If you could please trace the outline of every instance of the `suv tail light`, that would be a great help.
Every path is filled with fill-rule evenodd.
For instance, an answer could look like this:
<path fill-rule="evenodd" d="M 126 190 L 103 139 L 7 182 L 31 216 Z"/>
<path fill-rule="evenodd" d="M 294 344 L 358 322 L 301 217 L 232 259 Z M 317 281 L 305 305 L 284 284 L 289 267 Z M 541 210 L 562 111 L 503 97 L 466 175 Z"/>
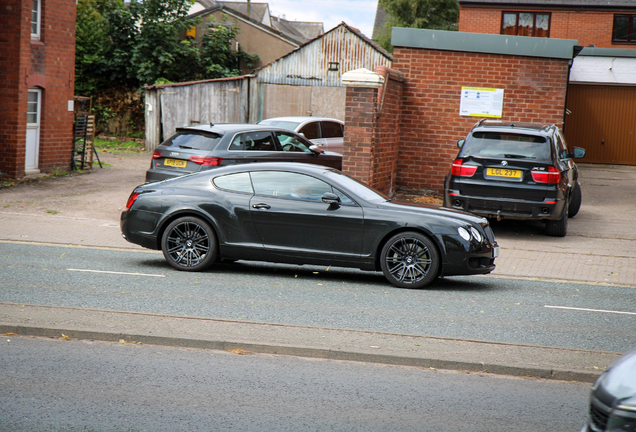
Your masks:
<path fill-rule="evenodd" d="M 555 184 L 559 183 L 561 175 L 560 171 L 556 167 L 550 166 L 547 171 L 543 171 L 533 170 L 531 172 L 533 180 L 538 183 L 542 183 Z"/>
<path fill-rule="evenodd" d="M 139 193 L 135 192 L 133 192 L 128 199 L 127 203 L 126 204 L 126 210 L 129 210 L 138 197 L 139 195 Z"/>
<path fill-rule="evenodd" d="M 463 165 L 463 160 L 459 158 L 453 162 L 452 167 L 451 174 L 455 176 L 472 177 L 475 173 L 477 169 L 477 165 Z"/>
<path fill-rule="evenodd" d="M 193 162 L 203 166 L 217 166 L 221 165 L 222 159 L 223 158 L 215 157 L 207 157 L 197 156 L 193 156 L 188 159 L 191 162 Z"/>

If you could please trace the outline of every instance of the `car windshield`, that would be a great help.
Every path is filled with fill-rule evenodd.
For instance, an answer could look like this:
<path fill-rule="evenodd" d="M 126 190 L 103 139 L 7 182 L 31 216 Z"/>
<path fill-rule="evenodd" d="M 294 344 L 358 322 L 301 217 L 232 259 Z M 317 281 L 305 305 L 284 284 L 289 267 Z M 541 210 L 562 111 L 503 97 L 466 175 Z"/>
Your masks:
<path fill-rule="evenodd" d="M 213 149 L 218 143 L 222 136 L 215 134 L 199 134 L 188 132 L 178 132 L 163 143 L 164 146 L 169 147 L 174 147 L 184 149 L 204 150 L 209 151 Z"/>
<path fill-rule="evenodd" d="M 474 132 L 466 141 L 462 147 L 461 156 L 473 156 L 485 158 L 511 158 L 541 160 L 545 161 L 550 159 L 550 147 L 546 137 L 533 135 L 493 132 Z"/>
<path fill-rule="evenodd" d="M 389 201 L 389 197 L 350 177 L 338 171 L 326 171 L 324 175 L 337 177 L 337 181 L 347 190 L 359 197 L 369 202 L 379 203 Z"/>
<path fill-rule="evenodd" d="M 288 121 L 278 120 L 263 120 L 259 122 L 258 123 L 258 124 L 278 127 L 290 130 L 294 130 L 299 124 L 299 122 Z"/>

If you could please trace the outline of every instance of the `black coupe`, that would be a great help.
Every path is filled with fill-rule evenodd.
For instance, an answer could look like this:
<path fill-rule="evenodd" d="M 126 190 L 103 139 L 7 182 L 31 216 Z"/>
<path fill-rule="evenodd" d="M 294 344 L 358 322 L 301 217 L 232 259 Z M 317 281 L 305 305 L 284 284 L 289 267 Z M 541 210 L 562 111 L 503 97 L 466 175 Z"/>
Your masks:
<path fill-rule="evenodd" d="M 302 163 L 260 163 L 230 166 L 140 186 L 133 191 L 121 216 L 121 231 L 126 240 L 150 249 L 161 250 L 169 264 L 178 270 L 193 271 L 203 270 L 218 260 L 250 260 L 297 264 L 330 265 L 382 272 L 393 285 L 406 288 L 421 288 L 440 276 L 487 274 L 494 270 L 499 249 L 487 220 L 478 216 L 433 205 L 397 202 L 332 168 Z"/>

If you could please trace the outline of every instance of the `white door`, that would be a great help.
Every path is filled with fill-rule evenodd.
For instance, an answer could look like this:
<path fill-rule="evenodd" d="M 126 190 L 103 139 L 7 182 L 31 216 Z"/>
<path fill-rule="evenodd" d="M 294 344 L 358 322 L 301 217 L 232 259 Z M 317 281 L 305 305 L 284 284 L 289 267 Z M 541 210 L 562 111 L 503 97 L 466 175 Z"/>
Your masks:
<path fill-rule="evenodd" d="M 41 89 L 29 89 L 28 94 L 27 124 L 26 143 L 25 170 L 25 174 L 30 174 L 39 173 L 38 164 L 40 126 Z"/>

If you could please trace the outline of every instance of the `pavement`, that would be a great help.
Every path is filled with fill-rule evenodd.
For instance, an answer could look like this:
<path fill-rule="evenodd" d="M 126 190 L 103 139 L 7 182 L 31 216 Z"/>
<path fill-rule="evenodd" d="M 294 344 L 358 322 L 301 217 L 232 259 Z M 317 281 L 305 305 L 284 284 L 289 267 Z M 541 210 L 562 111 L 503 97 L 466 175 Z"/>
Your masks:
<path fill-rule="evenodd" d="M 79 308 L 0 303 L 0 334 L 101 340 L 125 343 L 141 343 L 234 351 L 238 353 L 262 353 L 468 371 L 585 382 L 593 382 L 621 353 L 509 344 L 411 335 L 283 325 L 267 323 L 224 320 L 207 317 L 177 316 Z M 596 284 L 636 287 L 636 206 L 633 199 L 636 191 L 636 167 L 629 166 L 580 164 L 583 201 L 579 214 L 569 220 L 568 234 L 564 239 L 544 236 L 542 225 L 505 221 L 492 223 L 501 251 L 493 277 L 540 279 Z M 100 155 L 105 168 L 94 168 L 87 174 L 33 180 L 0 190 L 0 244 L 19 242 L 79 247 L 94 247 L 146 251 L 140 247 L 126 242 L 120 235 L 118 219 L 129 195 L 137 184 L 141 184 L 150 159 L 148 154 L 105 154 Z"/>

